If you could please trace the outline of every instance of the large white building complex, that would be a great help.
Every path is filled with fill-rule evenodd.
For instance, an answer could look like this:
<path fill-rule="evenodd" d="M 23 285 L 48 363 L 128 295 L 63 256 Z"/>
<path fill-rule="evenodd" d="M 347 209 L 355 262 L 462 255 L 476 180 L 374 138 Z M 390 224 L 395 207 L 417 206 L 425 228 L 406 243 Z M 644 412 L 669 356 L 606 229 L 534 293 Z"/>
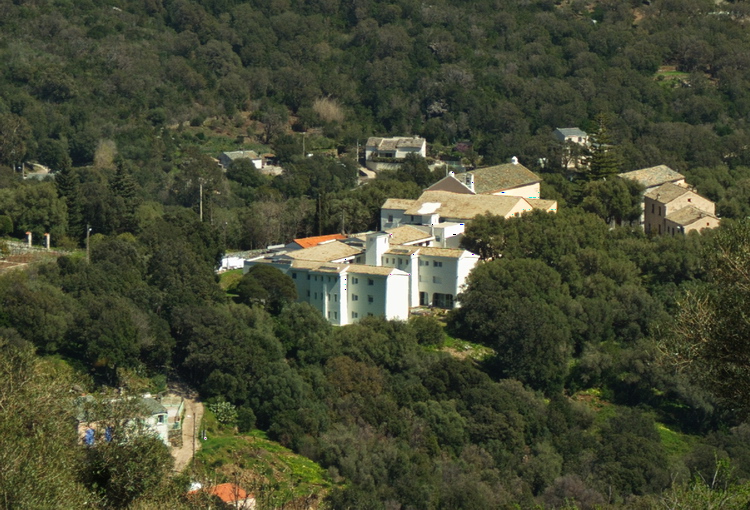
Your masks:
<path fill-rule="evenodd" d="M 245 269 L 259 263 L 270 264 L 291 277 L 295 283 L 300 301 L 308 302 L 317 309 L 333 324 L 342 325 L 353 323 L 368 315 L 380 315 L 388 319 L 403 320 L 408 319 L 410 307 L 423 306 L 453 308 L 456 304 L 456 297 L 462 290 L 469 274 L 479 260 L 478 256 L 462 249 L 434 247 L 435 236 L 423 229 L 407 226 L 384 231 L 359 234 L 343 240 L 337 239 L 326 240 L 310 248 L 268 254 L 260 258 L 246 261 Z"/>
<path fill-rule="evenodd" d="M 279 250 L 245 262 L 245 271 L 256 264 L 270 264 L 291 277 L 295 283 L 300 301 L 308 302 L 316 308 L 334 325 L 347 325 L 369 315 L 380 315 L 388 319 L 405 320 L 413 307 L 426 306 L 451 309 L 457 306 L 457 296 L 463 291 L 469 274 L 479 261 L 479 256 L 459 247 L 466 223 L 480 215 L 488 213 L 510 218 L 535 209 L 556 212 L 557 201 L 539 199 L 540 178 L 513 159 L 513 163 L 480 169 L 457 176 L 453 172 L 423 192 L 418 199 L 388 199 L 381 208 L 381 231 L 358 234 L 347 237 L 339 234 L 295 240 Z"/>

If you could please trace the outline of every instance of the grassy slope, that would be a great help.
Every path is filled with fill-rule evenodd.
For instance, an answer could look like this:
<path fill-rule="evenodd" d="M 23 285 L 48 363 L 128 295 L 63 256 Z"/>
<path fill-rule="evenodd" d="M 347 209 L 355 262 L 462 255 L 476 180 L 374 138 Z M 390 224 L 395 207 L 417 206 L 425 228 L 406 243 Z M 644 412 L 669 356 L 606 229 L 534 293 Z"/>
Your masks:
<path fill-rule="evenodd" d="M 331 487 L 324 469 L 314 462 L 302 456 L 295 454 L 286 448 L 268 439 L 262 431 L 254 431 L 249 434 L 239 434 L 232 428 L 221 425 L 210 411 L 206 410 L 202 425 L 208 437 L 195 457 L 195 473 L 202 473 L 206 479 L 217 483 L 234 482 L 255 495 L 261 508 L 286 506 L 293 508 L 317 508 L 320 502 Z"/>

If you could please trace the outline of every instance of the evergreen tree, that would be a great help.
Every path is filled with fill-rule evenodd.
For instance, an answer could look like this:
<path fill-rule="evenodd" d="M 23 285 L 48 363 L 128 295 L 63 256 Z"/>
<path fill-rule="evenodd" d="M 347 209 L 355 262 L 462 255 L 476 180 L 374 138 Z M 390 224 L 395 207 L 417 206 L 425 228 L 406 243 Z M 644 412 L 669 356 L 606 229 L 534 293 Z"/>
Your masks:
<path fill-rule="evenodd" d="M 55 183 L 59 197 L 65 201 L 68 213 L 68 232 L 70 236 L 81 240 L 85 234 L 85 223 L 83 217 L 83 210 L 82 206 L 80 185 L 78 177 L 72 168 L 68 166 L 64 168 L 55 174 Z"/>
<path fill-rule="evenodd" d="M 113 196 L 113 205 L 114 211 L 113 218 L 114 224 L 114 230 L 119 233 L 126 232 L 132 232 L 136 230 L 137 224 L 135 213 L 140 201 L 137 195 L 137 185 L 123 161 L 117 167 L 116 173 L 110 184 L 110 191 Z"/>
<path fill-rule="evenodd" d="M 587 159 L 588 167 L 588 179 L 592 181 L 597 180 L 605 180 L 619 173 L 621 165 L 621 159 L 617 149 L 614 145 L 612 136 L 609 130 L 609 117 L 604 114 L 599 114 L 595 119 L 597 126 L 596 131 L 590 135 L 590 143 L 589 154 Z"/>

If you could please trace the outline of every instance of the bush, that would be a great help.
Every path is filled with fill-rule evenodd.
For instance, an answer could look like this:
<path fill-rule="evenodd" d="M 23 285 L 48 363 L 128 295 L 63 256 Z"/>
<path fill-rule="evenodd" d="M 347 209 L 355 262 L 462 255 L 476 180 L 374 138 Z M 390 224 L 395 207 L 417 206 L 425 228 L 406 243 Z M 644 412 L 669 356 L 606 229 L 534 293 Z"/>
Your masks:
<path fill-rule="evenodd" d="M 237 425 L 239 433 L 247 433 L 251 431 L 255 428 L 256 421 L 256 417 L 252 409 L 248 406 L 241 406 L 237 411 Z"/>
<path fill-rule="evenodd" d="M 12 220 L 9 216 L 5 215 L 0 215 L 0 236 L 6 236 L 13 232 L 13 224 Z"/>
<path fill-rule="evenodd" d="M 228 402 L 217 402 L 208 405 L 209 410 L 215 415 L 218 422 L 227 425 L 233 425 L 237 424 L 238 414 L 236 407 L 232 404 Z"/>

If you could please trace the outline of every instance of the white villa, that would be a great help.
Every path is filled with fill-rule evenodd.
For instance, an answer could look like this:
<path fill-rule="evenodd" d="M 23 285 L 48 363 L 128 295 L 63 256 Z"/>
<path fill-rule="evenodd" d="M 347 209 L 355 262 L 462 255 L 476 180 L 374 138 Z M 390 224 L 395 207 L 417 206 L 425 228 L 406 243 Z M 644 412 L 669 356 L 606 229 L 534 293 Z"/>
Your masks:
<path fill-rule="evenodd" d="M 394 137 L 390 138 L 374 137 L 369 137 L 366 143 L 365 152 L 365 159 L 369 160 L 375 157 L 380 157 L 398 159 L 403 159 L 409 154 L 415 154 L 426 158 L 426 139 L 419 137 Z"/>

